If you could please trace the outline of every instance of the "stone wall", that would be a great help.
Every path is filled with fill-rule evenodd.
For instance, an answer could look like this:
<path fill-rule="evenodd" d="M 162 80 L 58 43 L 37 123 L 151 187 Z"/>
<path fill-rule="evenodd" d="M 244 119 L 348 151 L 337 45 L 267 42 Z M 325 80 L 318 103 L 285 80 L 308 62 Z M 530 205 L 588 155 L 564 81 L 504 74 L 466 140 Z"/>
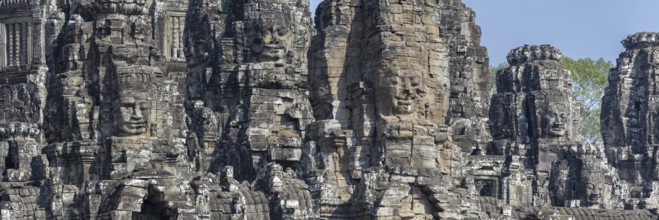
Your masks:
<path fill-rule="evenodd" d="M 510 67 L 497 72 L 497 93 L 490 99 L 487 50 L 480 45 L 480 29 L 475 23 L 475 13 L 458 0 L 420 1 L 357 0 L 345 1 L 327 0 L 320 3 L 313 23 L 308 1 L 259 0 L 229 1 L 192 0 L 188 1 L 16 1 L 0 0 L 0 159 L 0 219 L 510 219 L 617 218 L 656 219 L 653 137 L 652 84 L 656 33 L 638 33 L 623 41 L 626 49 L 609 78 L 602 118 L 605 147 L 584 144 L 578 131 L 579 109 L 571 92 L 570 72 L 560 65 L 561 52 L 548 45 L 525 45 L 511 50 L 508 59 Z"/>

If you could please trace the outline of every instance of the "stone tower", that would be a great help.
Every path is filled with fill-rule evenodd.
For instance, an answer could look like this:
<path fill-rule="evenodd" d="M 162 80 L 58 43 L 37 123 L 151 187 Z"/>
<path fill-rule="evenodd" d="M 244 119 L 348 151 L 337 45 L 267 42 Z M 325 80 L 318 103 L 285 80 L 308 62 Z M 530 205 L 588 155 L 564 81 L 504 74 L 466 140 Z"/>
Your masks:
<path fill-rule="evenodd" d="M 622 197 L 627 198 L 623 202 L 626 209 L 641 209 L 657 203 L 657 170 L 656 145 L 659 140 L 657 117 L 659 112 L 657 108 L 657 84 L 655 63 L 659 62 L 659 34 L 643 32 L 630 35 L 621 42 L 627 51 L 621 53 L 617 61 L 617 66 L 609 72 L 609 83 L 603 99 L 601 120 L 606 156 L 611 165 L 615 167 L 622 182 L 619 189 Z"/>
<path fill-rule="evenodd" d="M 307 1 L 297 1 L 294 5 L 287 1 L 274 0 L 234 1 L 200 1 L 190 1 L 183 38 L 184 49 L 188 69 L 186 99 L 188 137 L 187 142 L 189 152 L 198 158 L 195 169 L 202 173 L 208 172 L 227 176 L 227 170 L 231 170 L 233 181 L 246 181 L 252 185 L 241 189 L 253 195 L 264 195 L 273 205 L 270 209 L 273 218 L 313 218 L 316 212 L 312 211 L 311 200 L 306 183 L 298 178 L 294 170 L 299 168 L 303 142 L 307 127 L 313 120 L 311 105 L 308 100 L 307 55 L 311 34 L 311 20 Z M 255 211 L 246 208 L 245 213 L 238 211 L 229 214 L 238 216 Z"/>
<path fill-rule="evenodd" d="M 294 169 L 298 164 L 305 127 L 312 121 L 310 105 L 306 97 L 307 87 L 306 52 L 311 34 L 308 2 L 302 1 L 295 5 L 288 5 L 287 2 L 277 1 L 224 2 L 220 5 L 203 1 L 194 1 L 190 6 L 184 40 L 189 71 L 188 78 L 188 98 L 189 112 L 208 111 L 207 116 L 201 117 L 194 116 L 189 123 L 198 124 L 214 121 L 213 131 L 206 129 L 202 138 L 202 127 L 189 126 L 196 139 L 214 142 L 203 147 L 206 154 L 218 163 L 216 167 L 205 166 L 205 169 L 217 170 L 224 165 L 231 165 L 235 167 L 236 177 L 253 181 L 259 169 L 269 162 L 277 162 Z M 208 10 L 216 6 L 218 10 Z M 215 141 L 219 142 L 216 150 Z"/>
<path fill-rule="evenodd" d="M 313 38 L 309 56 L 309 83 L 312 88 L 309 97 L 316 121 L 311 124 L 303 157 L 303 171 L 322 216 L 341 216 L 355 218 L 367 216 L 384 217 L 409 217 L 430 218 L 429 212 L 441 209 L 427 198 L 432 195 L 423 190 L 442 175 L 452 175 L 455 156 L 465 151 L 475 148 L 484 149 L 490 138 L 485 120 L 489 103 L 487 72 L 488 61 L 485 49 L 479 45 L 480 28 L 474 24 L 473 12 L 459 1 L 413 2 L 364 1 L 324 1 L 317 9 L 316 25 L 317 35 Z M 413 210 L 410 204 L 419 204 Z"/>
<path fill-rule="evenodd" d="M 600 146 L 585 146 L 578 131 L 579 121 L 579 110 L 572 92 L 572 83 L 569 72 L 559 62 L 562 55 L 557 49 L 547 45 L 532 46 L 526 45 L 512 50 L 507 57 L 510 66 L 497 72 L 497 92 L 492 99 L 490 114 L 490 123 L 492 134 L 494 140 L 488 149 L 486 154 L 498 154 L 507 156 L 502 177 L 502 199 L 513 205 L 533 204 L 538 207 L 550 206 L 581 207 L 604 207 L 610 205 L 603 202 L 610 200 L 612 184 L 602 184 L 607 177 L 610 183 L 615 180 L 615 174 L 610 173 L 602 156 Z"/>

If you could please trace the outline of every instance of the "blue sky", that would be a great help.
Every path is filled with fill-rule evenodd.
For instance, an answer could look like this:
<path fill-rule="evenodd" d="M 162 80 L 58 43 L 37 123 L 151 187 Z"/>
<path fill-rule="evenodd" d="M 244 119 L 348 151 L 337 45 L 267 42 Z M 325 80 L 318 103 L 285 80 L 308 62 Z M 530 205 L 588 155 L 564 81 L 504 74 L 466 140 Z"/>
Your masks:
<path fill-rule="evenodd" d="M 511 49 L 524 44 L 551 44 L 561 50 L 564 54 L 573 58 L 597 58 L 601 57 L 614 62 L 617 57 L 624 49 L 619 42 L 632 33 L 643 31 L 654 31 L 659 32 L 659 0 L 634 0 L 630 1 L 614 0 L 462 0 L 465 4 L 473 9 L 477 15 L 476 23 L 482 28 L 483 35 L 481 43 L 488 48 L 490 63 L 494 65 L 505 61 L 505 57 Z M 311 0 L 312 12 L 321 0 Z"/>

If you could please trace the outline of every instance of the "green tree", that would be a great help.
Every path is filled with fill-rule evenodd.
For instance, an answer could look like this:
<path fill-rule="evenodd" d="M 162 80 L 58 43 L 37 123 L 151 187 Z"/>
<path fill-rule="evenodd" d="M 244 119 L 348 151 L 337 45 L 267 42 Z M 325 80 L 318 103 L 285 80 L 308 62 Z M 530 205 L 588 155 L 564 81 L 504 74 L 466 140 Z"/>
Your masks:
<path fill-rule="evenodd" d="M 601 58 L 594 60 L 589 58 L 575 59 L 567 57 L 562 57 L 561 62 L 565 68 L 571 71 L 573 83 L 572 89 L 580 108 L 581 122 L 580 130 L 586 141 L 593 143 L 597 142 L 601 143 L 600 124 L 601 102 L 604 90 L 607 84 L 607 75 L 609 70 L 615 66 L 611 62 Z"/>

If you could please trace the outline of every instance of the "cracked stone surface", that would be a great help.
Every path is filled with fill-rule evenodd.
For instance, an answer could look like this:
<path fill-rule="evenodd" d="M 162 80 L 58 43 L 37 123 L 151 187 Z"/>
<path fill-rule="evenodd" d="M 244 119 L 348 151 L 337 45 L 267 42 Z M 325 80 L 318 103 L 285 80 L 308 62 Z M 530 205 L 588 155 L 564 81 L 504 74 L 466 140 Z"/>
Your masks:
<path fill-rule="evenodd" d="M 490 95 L 487 48 L 480 46 L 480 28 L 474 23 L 476 14 L 459 0 L 407 1 L 371 0 L 324 0 L 312 20 L 308 1 L 260 0 L 233 1 L 183 0 L 118 1 L 114 0 L 48 1 L 0 0 L 0 159 L 0 219 L 464 219 L 657 219 L 657 190 L 656 172 L 654 72 L 659 33 L 637 33 L 622 41 L 625 49 L 609 76 L 602 112 L 604 146 L 584 144 L 579 133 L 579 107 L 572 94 L 570 72 L 560 65 L 561 51 L 549 45 L 525 45 L 511 50 L 507 58 L 510 66 L 497 73 L 496 94 Z"/>

